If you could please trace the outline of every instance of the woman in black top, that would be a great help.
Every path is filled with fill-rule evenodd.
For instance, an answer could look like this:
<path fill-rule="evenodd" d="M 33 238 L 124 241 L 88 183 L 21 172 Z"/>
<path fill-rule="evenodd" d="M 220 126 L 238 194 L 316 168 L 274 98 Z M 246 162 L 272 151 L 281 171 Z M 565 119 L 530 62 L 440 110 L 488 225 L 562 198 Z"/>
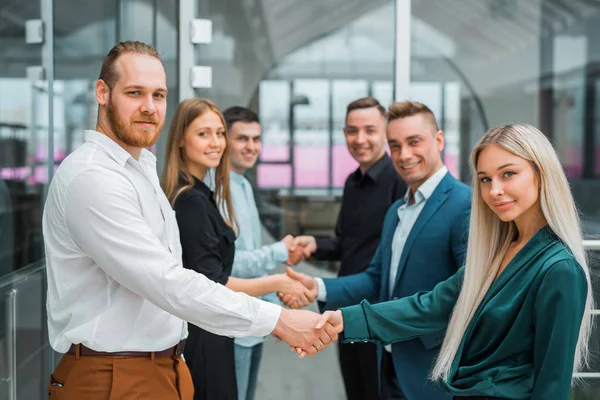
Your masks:
<path fill-rule="evenodd" d="M 189 99 L 179 104 L 170 127 L 165 164 L 162 179 L 162 187 L 174 208 L 180 232 L 184 267 L 198 271 L 212 280 L 233 290 L 256 296 L 272 292 L 297 293 L 307 304 L 310 296 L 308 290 L 296 281 L 283 274 L 251 279 L 230 278 L 234 256 L 235 230 L 236 224 L 229 193 L 229 164 L 224 117 L 213 102 L 201 99 Z M 184 354 L 194 382 L 196 400 L 202 399 L 237 400 L 235 372 L 233 338 L 216 335 L 189 324 L 189 335 L 185 345 Z M 209 168 L 215 168 L 215 193 L 203 181 Z M 226 217 L 221 216 L 221 209 Z"/>

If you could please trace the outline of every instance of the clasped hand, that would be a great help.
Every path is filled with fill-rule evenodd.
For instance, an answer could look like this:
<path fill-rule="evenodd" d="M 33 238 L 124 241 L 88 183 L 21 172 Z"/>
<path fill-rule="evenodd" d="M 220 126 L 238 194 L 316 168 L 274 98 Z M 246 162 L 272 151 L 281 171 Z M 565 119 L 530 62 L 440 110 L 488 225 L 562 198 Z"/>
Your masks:
<path fill-rule="evenodd" d="M 339 317 L 330 311 L 321 316 L 321 315 L 305 310 L 294 310 L 282 309 L 280 317 L 273 333 L 290 345 L 291 350 L 298 352 L 301 358 L 307 355 L 314 355 L 328 347 L 333 342 L 338 340 L 338 335 L 343 329 L 343 322 L 341 316 L 341 311 Z"/>
<path fill-rule="evenodd" d="M 330 331 L 334 334 L 335 338 L 334 340 L 332 337 L 332 341 L 324 347 L 328 347 L 330 343 L 338 340 L 339 336 L 337 335 L 344 330 L 343 316 L 340 310 L 335 311 L 327 311 L 322 315 L 320 317 L 315 327 L 315 331 L 324 330 L 328 335 Z M 313 355 L 308 351 L 301 347 L 296 347 L 290 344 L 290 350 L 298 353 L 301 359 L 308 354 Z M 317 349 L 318 352 L 323 349 Z"/>

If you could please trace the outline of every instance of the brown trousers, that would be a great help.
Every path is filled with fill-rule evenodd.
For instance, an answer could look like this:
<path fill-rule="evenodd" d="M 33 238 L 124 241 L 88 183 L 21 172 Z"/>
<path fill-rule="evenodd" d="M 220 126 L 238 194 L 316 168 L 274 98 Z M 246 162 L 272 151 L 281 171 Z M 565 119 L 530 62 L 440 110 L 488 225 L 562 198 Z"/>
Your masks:
<path fill-rule="evenodd" d="M 194 391 L 193 385 L 189 370 L 181 356 L 159 357 L 153 359 L 149 357 L 103 356 L 80 356 L 65 354 L 50 379 L 48 390 L 49 400 L 145 400 L 149 399 L 172 400 L 192 400 Z"/>

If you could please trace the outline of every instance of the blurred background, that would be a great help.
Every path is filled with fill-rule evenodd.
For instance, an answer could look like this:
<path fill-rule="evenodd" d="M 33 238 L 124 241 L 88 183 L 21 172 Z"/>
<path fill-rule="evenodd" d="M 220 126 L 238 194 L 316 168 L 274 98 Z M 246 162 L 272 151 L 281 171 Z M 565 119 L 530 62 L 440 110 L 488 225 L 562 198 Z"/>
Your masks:
<path fill-rule="evenodd" d="M 95 127 L 97 107 L 93 91 L 103 57 L 118 40 L 141 40 L 157 47 L 167 70 L 169 111 L 166 127 L 178 101 L 191 97 L 211 97 L 222 109 L 234 105 L 247 106 L 259 112 L 263 129 L 263 150 L 258 164 L 251 174 L 266 235 L 277 240 L 285 234 L 332 234 L 345 177 L 358 166 L 346 150 L 343 131 L 346 104 L 362 96 L 374 96 L 384 105 L 409 98 L 427 104 L 437 116 L 446 136 L 445 162 L 452 174 L 470 183 L 469 151 L 490 126 L 521 121 L 538 126 L 552 141 L 559 154 L 583 218 L 586 237 L 592 239 L 600 236 L 600 45 L 600 2 L 593 0 L 287 0 L 51 0 L 0 0 L 0 399 L 45 399 L 47 377 L 57 358 L 47 344 L 45 308 L 45 280 L 41 214 L 48 183 L 60 162 L 83 142 L 83 129 Z M 333 348 L 318 359 L 296 360 L 284 345 L 269 340 L 260 377 L 259 398 L 343 398 L 343 388 Z M 573 395 L 575 399 L 598 399 L 600 381 L 592 373 Z M 298 267 L 316 275 L 335 274 L 336 263 L 313 263 Z M 196 18 L 209 21 L 210 40 L 196 30 Z M 166 134 L 154 147 L 161 171 Z M 600 372 L 595 333 L 593 373 Z M 598 271 L 596 257 L 592 254 L 595 277 Z M 327 385 L 327 396 L 315 391 Z"/>

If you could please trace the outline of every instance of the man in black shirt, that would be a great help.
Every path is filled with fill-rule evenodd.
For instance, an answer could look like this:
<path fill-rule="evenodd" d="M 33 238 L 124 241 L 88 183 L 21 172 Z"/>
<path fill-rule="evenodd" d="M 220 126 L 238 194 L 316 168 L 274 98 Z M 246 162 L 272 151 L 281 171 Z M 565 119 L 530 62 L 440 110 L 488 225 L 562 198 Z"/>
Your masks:
<path fill-rule="evenodd" d="M 367 268 L 379 244 L 385 214 L 392 203 L 403 197 L 407 190 L 407 186 L 397 173 L 386 151 L 386 111 L 375 98 L 367 97 L 348 104 L 344 132 L 349 152 L 359 164 L 359 168 L 348 176 L 344 186 L 341 208 L 336 225 L 334 237 L 326 237 L 300 236 L 295 238 L 294 246 L 303 246 L 307 258 L 311 255 L 322 260 L 341 260 L 340 277 L 362 272 Z M 369 343 L 356 344 L 352 345 L 339 343 L 339 357 L 347 398 L 352 400 L 379 399 L 376 345 Z"/>

